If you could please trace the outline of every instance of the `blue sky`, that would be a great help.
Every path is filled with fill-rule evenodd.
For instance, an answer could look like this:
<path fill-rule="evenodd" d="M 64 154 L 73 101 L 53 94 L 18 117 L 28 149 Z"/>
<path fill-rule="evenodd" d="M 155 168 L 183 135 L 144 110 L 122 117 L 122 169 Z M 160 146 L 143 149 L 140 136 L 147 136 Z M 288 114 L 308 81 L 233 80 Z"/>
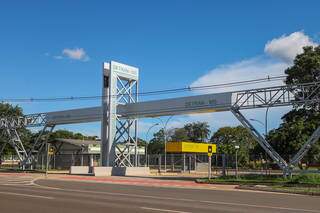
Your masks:
<path fill-rule="evenodd" d="M 132 1 L 79 1 L 39 1 L 12 1 L 1 2 L 0 11 L 0 81 L 1 97 L 41 97 L 101 95 L 101 72 L 102 62 L 113 60 L 140 67 L 140 90 L 146 91 L 212 83 L 222 83 L 240 79 L 251 79 L 262 76 L 282 74 L 285 67 L 290 66 L 293 54 L 299 53 L 302 44 L 316 45 L 320 41 L 319 18 L 320 1 L 271 1 L 194 1 L 190 0 Z M 28 103 L 20 104 L 27 113 L 48 111 L 99 105 L 100 101 L 90 101 L 86 102 L 38 103 Z M 196 116 L 181 116 L 172 120 L 172 127 L 180 126 L 189 121 L 204 120 L 209 122 L 214 130 L 221 126 L 238 124 L 229 114 L 218 113 L 210 120 L 208 115 Z M 99 124 L 88 124 L 64 127 L 90 134 L 99 134 Z M 289 109 L 285 108 L 271 111 L 271 127 L 277 127 L 280 121 L 278 117 Z M 154 120 L 141 120 L 141 133 L 142 137 L 145 130 Z M 248 112 L 248 116 L 263 120 L 263 112 Z"/>

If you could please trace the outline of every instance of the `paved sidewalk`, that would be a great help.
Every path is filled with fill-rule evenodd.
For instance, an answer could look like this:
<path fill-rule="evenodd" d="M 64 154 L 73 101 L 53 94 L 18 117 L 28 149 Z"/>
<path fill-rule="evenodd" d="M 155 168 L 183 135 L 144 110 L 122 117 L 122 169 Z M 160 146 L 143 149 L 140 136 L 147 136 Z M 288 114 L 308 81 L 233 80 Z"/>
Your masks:
<path fill-rule="evenodd" d="M 160 187 L 180 188 L 193 189 L 200 189 L 223 190 L 236 190 L 237 185 L 203 184 L 195 183 L 194 178 L 188 177 L 184 177 L 170 176 L 172 177 L 164 176 L 135 177 L 112 176 L 106 177 L 100 177 L 80 175 L 58 174 L 50 174 L 46 177 L 44 173 L 29 173 L 3 172 L 5 173 L 0 172 L 0 177 L 28 177 L 34 180 L 41 179 L 47 179 L 69 181 L 75 181 L 97 183 L 117 184 L 126 185 L 137 186 Z"/>

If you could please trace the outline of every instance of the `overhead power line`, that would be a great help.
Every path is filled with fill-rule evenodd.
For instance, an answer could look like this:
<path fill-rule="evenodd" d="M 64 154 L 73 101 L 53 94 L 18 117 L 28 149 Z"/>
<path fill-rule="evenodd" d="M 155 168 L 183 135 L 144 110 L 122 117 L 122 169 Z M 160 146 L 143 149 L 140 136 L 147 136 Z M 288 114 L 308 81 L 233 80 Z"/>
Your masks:
<path fill-rule="evenodd" d="M 256 84 L 268 82 L 281 81 L 287 77 L 283 75 L 281 76 L 275 76 L 271 77 L 269 76 L 265 78 L 253 79 L 249 80 L 232 82 L 216 84 L 199 86 L 190 86 L 181 88 L 167 89 L 151 91 L 135 93 L 132 95 L 145 96 L 149 96 L 169 94 L 176 93 L 185 92 L 189 92 L 203 90 L 209 90 L 223 88 L 227 88 Z M 107 96 L 96 95 L 94 96 L 79 96 L 57 97 L 35 98 L 0 98 L 0 102 L 56 102 L 67 101 L 96 100 L 109 97 Z M 118 95 L 113 95 L 116 96 Z"/>

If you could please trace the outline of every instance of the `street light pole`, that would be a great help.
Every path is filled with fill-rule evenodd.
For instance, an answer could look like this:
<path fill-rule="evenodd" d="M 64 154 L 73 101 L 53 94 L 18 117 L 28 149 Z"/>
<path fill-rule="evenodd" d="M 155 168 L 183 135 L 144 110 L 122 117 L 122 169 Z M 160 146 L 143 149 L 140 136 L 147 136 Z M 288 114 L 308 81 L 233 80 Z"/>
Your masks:
<path fill-rule="evenodd" d="M 145 165 L 148 166 L 148 143 L 149 145 L 148 139 L 148 135 L 151 129 L 154 127 L 159 125 L 159 123 L 157 123 L 153 125 L 149 127 L 149 128 L 146 134 L 146 140 L 145 151 L 146 161 Z"/>
<path fill-rule="evenodd" d="M 165 173 L 167 169 L 165 168 L 167 168 L 166 157 L 166 149 L 167 137 L 166 133 L 167 135 L 167 130 L 166 130 L 168 122 L 171 120 L 174 115 L 171 115 L 167 120 L 165 123 L 159 118 L 157 119 L 162 123 L 164 132 L 164 141 L 165 139 L 164 144 L 164 167 Z"/>
<path fill-rule="evenodd" d="M 267 136 L 268 130 L 268 114 L 270 106 L 268 108 L 267 106 L 265 117 L 265 136 Z"/>
<path fill-rule="evenodd" d="M 269 105 L 266 109 L 265 116 L 265 120 L 264 125 L 261 121 L 254 119 L 249 119 L 249 120 L 258 122 L 260 124 L 265 127 L 265 131 L 264 136 L 265 134 L 265 141 L 268 133 L 268 114 L 270 107 Z M 268 166 L 267 155 L 268 154 L 264 153 L 265 154 L 266 166 L 266 173 L 267 175 Z"/>
<path fill-rule="evenodd" d="M 266 139 L 268 132 L 268 114 L 270 106 L 269 105 L 266 109 L 265 118 L 265 139 Z M 267 155 L 265 152 L 266 166 L 266 176 L 268 173 L 268 164 Z"/>

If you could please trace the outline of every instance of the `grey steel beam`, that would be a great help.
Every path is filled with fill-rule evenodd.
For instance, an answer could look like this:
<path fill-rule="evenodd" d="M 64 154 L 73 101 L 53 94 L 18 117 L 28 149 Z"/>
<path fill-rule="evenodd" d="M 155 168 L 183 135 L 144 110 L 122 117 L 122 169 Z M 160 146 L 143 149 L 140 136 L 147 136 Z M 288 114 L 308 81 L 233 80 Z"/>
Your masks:
<path fill-rule="evenodd" d="M 234 115 L 242 124 L 249 132 L 253 137 L 266 152 L 277 164 L 284 172 L 288 168 L 288 164 L 286 162 L 272 147 L 265 139 L 254 127 L 245 117 L 239 110 L 238 108 L 232 108 L 231 111 Z"/>
<path fill-rule="evenodd" d="M 9 139 L 14 141 L 20 136 L 13 133 L 17 128 L 24 127 L 33 127 L 49 125 L 53 126 L 57 125 L 101 121 L 105 118 L 110 120 L 104 122 L 103 129 L 108 125 L 108 129 L 106 133 L 122 138 L 124 134 L 128 135 L 128 141 L 132 141 L 133 137 L 130 136 L 130 127 L 133 123 L 128 121 L 124 127 L 121 120 L 134 120 L 135 126 L 137 126 L 135 118 L 164 116 L 169 115 L 223 111 L 232 111 L 235 115 L 250 131 L 254 136 L 262 145 L 269 155 L 273 155 L 273 159 L 277 162 L 282 165 L 281 168 L 287 168 L 288 166 L 262 139 L 263 138 L 242 115 L 239 110 L 269 107 L 300 105 L 311 106 L 316 103 L 320 103 L 320 82 L 315 82 L 303 84 L 270 87 L 223 93 L 193 96 L 144 102 L 137 102 L 136 96 L 138 92 L 134 93 L 131 89 L 138 84 L 131 84 L 129 79 L 137 81 L 138 77 L 132 74 L 130 70 L 120 64 L 115 63 L 117 72 L 121 73 L 113 83 L 115 86 L 115 81 L 119 81 L 119 86 L 115 87 L 113 92 L 108 92 L 105 99 L 116 100 L 114 110 L 107 115 L 102 107 L 94 107 L 61 111 L 27 115 L 23 117 L 7 118 L 0 118 L 0 129 L 5 130 L 10 130 Z M 319 138 L 319 129 L 314 134 L 302 148 L 292 161 L 292 165 L 298 162 L 310 148 L 313 143 Z M 24 149 L 19 142 L 17 143 L 9 143 L 20 153 Z M 121 165 L 127 158 L 120 157 L 119 161 Z M 113 146 L 108 148 L 116 149 Z M 118 126 L 114 125 L 118 122 Z M 109 147 L 111 143 L 109 140 Z"/>
<path fill-rule="evenodd" d="M 291 160 L 289 164 L 291 168 L 297 164 L 299 163 L 299 162 L 306 154 L 312 147 L 312 145 L 319 141 L 320 135 L 320 125 L 313 133 L 306 143 L 302 146 L 298 152 Z"/>
<path fill-rule="evenodd" d="M 230 111 L 231 107 L 236 106 L 241 110 L 248 109 L 271 107 L 290 106 L 299 104 L 310 105 L 320 102 L 320 82 L 314 82 L 305 84 L 270 87 L 225 93 L 221 93 L 202 95 L 184 97 L 143 102 L 127 103 L 117 106 L 116 114 L 119 115 L 119 119 L 165 116 L 181 114 L 203 113 L 221 111 Z M 102 107 L 88 107 L 90 108 L 85 108 L 69 110 L 27 115 L 26 117 L 33 122 L 28 122 L 27 127 L 40 126 L 47 124 L 57 125 L 101 121 L 102 119 L 103 111 Z M 300 97 L 296 94 L 303 94 L 306 90 L 308 94 Z M 123 94 L 119 96 L 123 98 Z M 2 122 L 0 121 L 0 127 Z"/>

